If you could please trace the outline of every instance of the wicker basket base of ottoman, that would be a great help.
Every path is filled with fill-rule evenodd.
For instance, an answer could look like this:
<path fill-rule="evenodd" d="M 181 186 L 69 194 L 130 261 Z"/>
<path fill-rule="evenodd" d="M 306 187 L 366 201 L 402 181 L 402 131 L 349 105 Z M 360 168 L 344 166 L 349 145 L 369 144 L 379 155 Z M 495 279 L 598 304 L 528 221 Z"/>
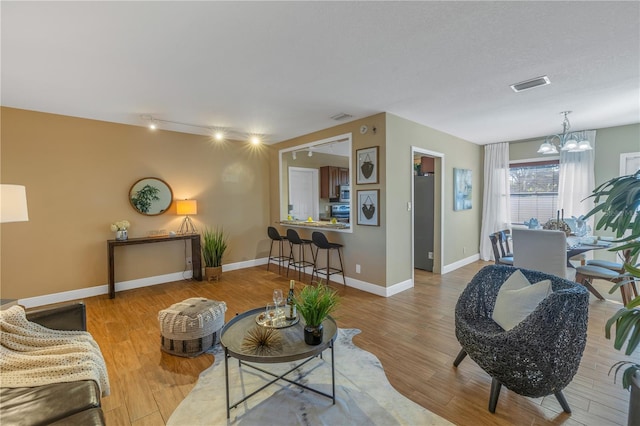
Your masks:
<path fill-rule="evenodd" d="M 222 302 L 200 298 L 191 298 L 177 303 L 166 309 L 162 310 L 158 313 L 158 319 L 161 331 L 161 349 L 165 352 L 175 355 L 187 357 L 194 357 L 200 355 L 219 342 L 219 332 L 224 325 L 224 314 L 226 310 L 226 303 Z"/>

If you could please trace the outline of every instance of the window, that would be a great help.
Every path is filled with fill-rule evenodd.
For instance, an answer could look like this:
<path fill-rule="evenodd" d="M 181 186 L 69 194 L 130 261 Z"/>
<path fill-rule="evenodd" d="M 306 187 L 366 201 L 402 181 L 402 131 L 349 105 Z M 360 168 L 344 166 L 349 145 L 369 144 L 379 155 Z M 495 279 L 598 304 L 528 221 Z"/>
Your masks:
<path fill-rule="evenodd" d="M 536 218 L 541 225 L 549 220 L 556 217 L 558 197 L 559 160 L 519 163 L 511 163 L 510 168 L 510 187 L 511 219 L 512 223 L 522 223 L 532 218 Z"/>

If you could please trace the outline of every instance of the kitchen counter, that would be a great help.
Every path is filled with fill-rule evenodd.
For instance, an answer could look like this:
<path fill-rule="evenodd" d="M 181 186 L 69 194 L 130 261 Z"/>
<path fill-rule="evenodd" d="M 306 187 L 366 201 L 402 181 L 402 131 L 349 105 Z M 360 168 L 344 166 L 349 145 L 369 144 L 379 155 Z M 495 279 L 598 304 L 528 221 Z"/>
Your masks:
<path fill-rule="evenodd" d="M 350 223 L 343 223 L 339 222 L 334 224 L 328 221 L 314 221 L 310 222 L 305 220 L 282 220 L 277 223 L 286 226 L 301 227 L 312 228 L 316 228 L 340 230 L 350 230 Z"/>

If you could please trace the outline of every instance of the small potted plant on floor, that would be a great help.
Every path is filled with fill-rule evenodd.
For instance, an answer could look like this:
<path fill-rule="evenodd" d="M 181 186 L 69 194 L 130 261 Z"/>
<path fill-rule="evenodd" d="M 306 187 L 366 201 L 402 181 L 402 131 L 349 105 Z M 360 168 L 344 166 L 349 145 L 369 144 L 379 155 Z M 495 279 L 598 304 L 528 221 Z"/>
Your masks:
<path fill-rule="evenodd" d="M 602 214 L 596 225 L 596 229 L 611 229 L 615 234 L 616 242 L 621 243 L 611 251 L 631 250 L 624 267 L 630 277 L 612 287 L 612 291 L 632 280 L 640 280 L 640 268 L 636 267 L 640 246 L 640 216 L 638 212 L 640 208 L 640 169 L 635 174 L 612 179 L 597 187 L 592 193 L 596 206 L 584 218 L 591 216 L 597 213 Z M 611 329 L 615 326 L 614 347 L 619 350 L 628 341 L 625 354 L 630 355 L 634 352 L 640 343 L 640 297 L 636 297 L 612 316 L 605 325 L 605 333 L 607 338 L 611 338 Z M 640 370 L 640 364 L 630 361 L 621 361 L 610 367 L 615 375 L 622 370 L 622 384 L 625 389 L 630 389 L 631 393 L 629 406 L 628 425 L 640 425 L 640 379 L 637 374 Z"/>
<path fill-rule="evenodd" d="M 297 309 L 298 314 L 301 315 L 305 322 L 304 333 L 305 344 L 316 345 L 322 343 L 323 335 L 323 328 L 322 323 L 337 307 L 339 303 L 339 297 L 336 291 L 331 289 L 321 282 L 315 286 L 311 285 L 305 286 L 295 298 L 294 303 Z"/>
<path fill-rule="evenodd" d="M 215 280 L 219 280 L 222 274 L 222 258 L 227 248 L 227 238 L 222 228 L 211 229 L 207 228 L 203 231 L 202 238 L 202 253 L 205 265 L 205 275 L 208 281 Z"/>

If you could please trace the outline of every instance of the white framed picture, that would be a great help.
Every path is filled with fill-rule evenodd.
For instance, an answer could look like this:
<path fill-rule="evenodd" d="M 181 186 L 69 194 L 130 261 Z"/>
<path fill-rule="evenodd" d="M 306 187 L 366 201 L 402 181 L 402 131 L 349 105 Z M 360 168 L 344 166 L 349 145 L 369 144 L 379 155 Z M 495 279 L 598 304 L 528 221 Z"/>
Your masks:
<path fill-rule="evenodd" d="M 356 184 L 373 184 L 378 183 L 378 156 L 379 146 L 373 147 L 356 150 L 357 164 L 357 175 Z"/>
<path fill-rule="evenodd" d="M 620 176 L 624 176 L 633 174 L 640 169 L 640 152 L 633 152 L 629 153 L 620 153 Z"/>
<path fill-rule="evenodd" d="M 379 190 L 357 190 L 357 225 L 379 226 L 379 218 L 380 214 L 379 201 Z"/>

